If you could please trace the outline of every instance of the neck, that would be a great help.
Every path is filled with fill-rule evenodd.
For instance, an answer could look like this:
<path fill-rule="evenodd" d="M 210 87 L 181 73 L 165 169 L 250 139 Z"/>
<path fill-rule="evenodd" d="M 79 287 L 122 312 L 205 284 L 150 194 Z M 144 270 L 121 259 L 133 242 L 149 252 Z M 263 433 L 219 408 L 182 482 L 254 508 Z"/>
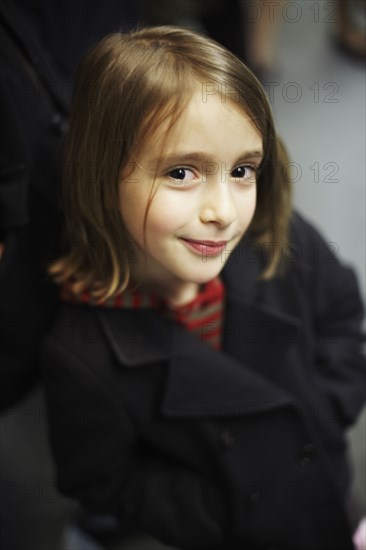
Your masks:
<path fill-rule="evenodd" d="M 190 301 L 194 300 L 197 295 L 203 288 L 205 284 L 191 283 L 184 283 L 180 285 L 172 286 L 163 285 L 162 283 L 157 283 L 150 281 L 141 283 L 137 288 L 137 291 L 142 291 L 150 293 L 154 293 L 162 299 L 166 301 L 169 306 L 174 307 L 178 307 L 190 302 Z M 132 280 L 129 286 L 131 289 L 135 288 L 136 282 Z"/>

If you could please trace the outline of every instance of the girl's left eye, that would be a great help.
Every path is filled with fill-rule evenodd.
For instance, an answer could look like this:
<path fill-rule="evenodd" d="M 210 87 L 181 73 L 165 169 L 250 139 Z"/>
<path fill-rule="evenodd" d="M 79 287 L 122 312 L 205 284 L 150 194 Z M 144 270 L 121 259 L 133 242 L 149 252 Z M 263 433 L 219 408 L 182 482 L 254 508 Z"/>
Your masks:
<path fill-rule="evenodd" d="M 243 179 L 246 181 L 252 181 L 254 182 L 256 180 L 257 170 L 255 166 L 247 165 L 241 165 L 234 169 L 232 173 L 232 177 L 236 179 Z"/>
<path fill-rule="evenodd" d="M 168 172 L 168 176 L 172 179 L 176 180 L 181 181 L 191 180 L 194 179 L 194 175 L 192 171 L 190 169 L 182 167 L 178 167 Z"/>

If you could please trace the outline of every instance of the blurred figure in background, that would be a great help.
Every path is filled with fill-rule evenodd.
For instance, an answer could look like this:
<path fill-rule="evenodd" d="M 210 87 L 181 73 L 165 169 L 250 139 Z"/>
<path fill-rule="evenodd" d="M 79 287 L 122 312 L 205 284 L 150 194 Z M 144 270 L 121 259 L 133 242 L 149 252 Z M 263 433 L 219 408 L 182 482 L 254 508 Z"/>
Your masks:
<path fill-rule="evenodd" d="M 46 279 L 44 266 L 58 248 L 59 224 L 62 216 L 58 204 L 58 161 L 60 157 L 62 139 L 65 133 L 75 70 L 80 58 L 89 47 L 109 32 L 129 28 L 138 22 L 138 12 L 133 0 L 88 2 L 81 0 L 75 2 L 2 0 L 0 4 L 0 144 L 0 358 L 1 462 L 2 484 L 0 546 L 6 550 L 23 550 L 30 547 L 45 550 L 63 548 L 63 528 L 66 521 L 75 511 L 72 505 L 58 495 L 53 483 L 53 472 L 44 425 L 43 397 L 38 384 L 39 376 L 38 351 L 45 331 L 57 309 L 57 299 L 54 287 Z"/>
<path fill-rule="evenodd" d="M 265 75 L 271 68 L 275 57 L 277 36 L 280 29 L 281 11 L 286 0 L 272 0 L 229 0 L 211 0 L 206 2 L 201 0 L 157 0 L 153 2 L 147 0 L 143 0 L 142 18 L 147 25 L 158 25 L 171 24 L 186 27 L 204 33 L 217 41 L 229 49 L 250 67 L 261 80 Z"/>
<path fill-rule="evenodd" d="M 142 0 L 142 18 L 144 23 L 151 26 L 158 25 L 175 25 L 189 28 L 208 35 L 229 49 L 236 55 L 245 62 L 247 62 L 245 38 L 245 33 L 243 29 L 242 4 L 241 0 L 231 0 L 228 3 L 223 0 L 211 0 L 207 1 L 197 0 L 156 0 L 152 2 L 149 0 Z"/>
<path fill-rule="evenodd" d="M 336 39 L 339 47 L 354 58 L 365 59 L 366 55 L 366 0 L 338 0 L 337 4 L 338 20 L 336 31 Z"/>
<path fill-rule="evenodd" d="M 144 22 L 150 25 L 172 24 L 190 28 L 208 35 L 222 44 L 238 56 L 263 80 L 276 69 L 277 43 L 283 20 L 296 22 L 303 5 L 303 2 L 289 2 L 289 0 L 217 0 L 205 1 L 201 0 L 142 0 L 142 15 Z M 336 41 L 339 47 L 353 57 L 364 58 L 366 53 L 366 0 L 337 0 L 333 2 L 308 4 L 315 13 L 327 12 L 327 21 L 332 22 Z"/>
<path fill-rule="evenodd" d="M 247 35 L 247 41 L 246 39 L 248 61 L 253 71 L 262 79 L 272 71 L 276 58 L 276 48 L 278 36 L 281 28 L 282 9 L 286 2 L 285 0 L 274 1 L 258 0 L 254 2 L 247 2 L 244 0 L 242 3 L 243 12 L 245 16 Z"/>

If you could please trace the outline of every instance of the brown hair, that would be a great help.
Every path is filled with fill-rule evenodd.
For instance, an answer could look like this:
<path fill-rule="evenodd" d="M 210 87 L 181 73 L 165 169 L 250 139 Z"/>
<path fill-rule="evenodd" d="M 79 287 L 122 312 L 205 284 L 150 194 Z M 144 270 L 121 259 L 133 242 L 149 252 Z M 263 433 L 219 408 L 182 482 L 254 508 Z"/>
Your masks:
<path fill-rule="evenodd" d="M 289 178 L 285 177 L 278 160 L 278 145 L 268 100 L 258 80 L 240 60 L 219 44 L 190 30 L 168 26 L 142 28 L 126 33 L 115 33 L 108 36 L 90 50 L 80 63 L 77 75 L 66 143 L 64 170 L 61 192 L 65 217 L 64 254 L 49 266 L 49 272 L 57 283 L 69 282 L 74 293 L 88 288 L 98 299 L 105 299 L 122 291 L 127 287 L 130 277 L 130 265 L 134 254 L 119 211 L 119 189 L 122 173 L 127 171 L 137 150 L 152 137 L 163 121 L 167 119 L 171 128 L 183 111 L 198 84 L 212 93 L 220 93 L 222 101 L 234 101 L 241 105 L 263 138 L 264 156 L 257 184 L 257 206 L 250 228 L 257 243 L 278 243 L 261 276 L 266 280 L 275 274 L 281 260 L 281 252 L 287 241 L 287 231 L 291 208 Z"/>

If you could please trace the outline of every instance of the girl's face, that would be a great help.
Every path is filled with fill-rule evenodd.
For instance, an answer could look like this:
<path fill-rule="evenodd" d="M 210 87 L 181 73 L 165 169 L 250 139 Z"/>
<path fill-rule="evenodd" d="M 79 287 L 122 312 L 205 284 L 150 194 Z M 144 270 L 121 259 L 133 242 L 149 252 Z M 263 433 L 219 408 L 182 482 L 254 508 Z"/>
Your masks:
<path fill-rule="evenodd" d="M 239 106 L 219 94 L 206 97 L 204 102 L 200 89 L 192 97 L 182 116 L 174 126 L 165 145 L 161 160 L 162 145 L 167 127 L 162 125 L 155 136 L 140 151 L 133 173 L 120 184 L 120 211 L 129 235 L 137 250 L 137 256 L 131 264 L 131 277 L 133 281 L 142 277 L 145 287 L 154 290 L 164 297 L 173 305 L 179 305 L 193 298 L 201 285 L 215 278 L 222 270 L 226 262 L 248 227 L 255 211 L 256 201 L 256 172 L 262 157 L 262 138 L 253 124 Z M 146 220 L 145 245 L 143 239 L 143 220 L 159 159 L 161 161 L 157 174 L 154 190 L 155 194 Z M 146 270 L 144 263 L 144 252 L 146 256 Z"/>

